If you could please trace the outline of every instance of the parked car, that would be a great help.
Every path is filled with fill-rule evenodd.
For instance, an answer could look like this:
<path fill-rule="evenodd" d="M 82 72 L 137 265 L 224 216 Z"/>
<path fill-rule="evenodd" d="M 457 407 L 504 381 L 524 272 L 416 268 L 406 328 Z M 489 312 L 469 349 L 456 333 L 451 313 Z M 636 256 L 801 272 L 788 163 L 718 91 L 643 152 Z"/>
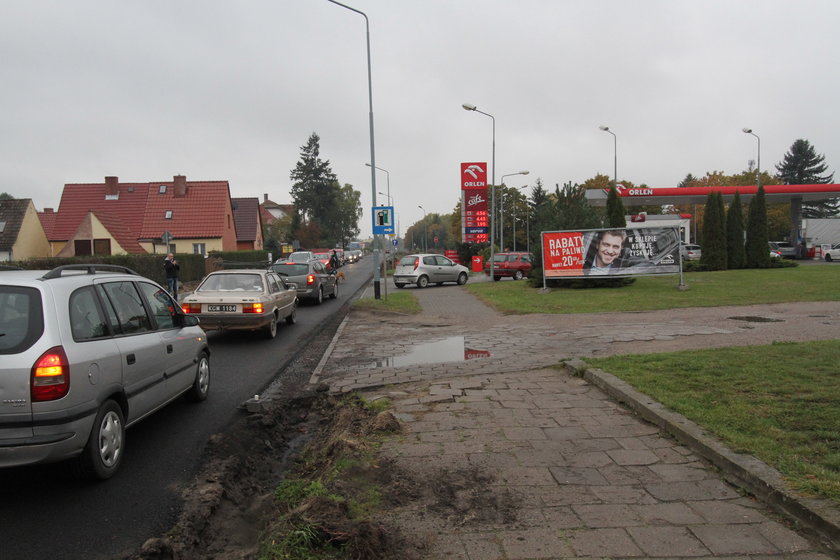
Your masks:
<path fill-rule="evenodd" d="M 702 254 L 702 250 L 700 246 L 695 244 L 680 244 L 680 250 L 683 260 L 700 260 Z"/>
<path fill-rule="evenodd" d="M 271 268 L 279 275 L 287 281 L 296 285 L 298 298 L 302 300 L 312 300 L 317 306 L 323 302 L 325 295 L 335 300 L 338 295 L 338 284 L 336 275 L 329 272 L 319 260 L 312 260 L 306 263 L 298 263 L 289 261 L 273 264 Z"/>
<path fill-rule="evenodd" d="M 408 284 L 415 284 L 419 288 L 424 288 L 430 283 L 442 284 L 446 282 L 455 282 L 460 285 L 466 284 L 469 277 L 469 270 L 465 267 L 456 263 L 441 255 L 433 254 L 414 254 L 405 256 L 398 261 L 393 277 L 396 288 L 403 288 Z"/>
<path fill-rule="evenodd" d="M 182 309 L 185 313 L 199 318 L 205 330 L 261 330 L 269 340 L 276 336 L 278 321 L 285 320 L 288 325 L 296 323 L 297 295 L 297 286 L 288 283 L 272 270 L 248 269 L 214 271 L 206 276 L 193 293 L 182 298 Z"/>
<path fill-rule="evenodd" d="M 778 248 L 774 247 L 774 243 L 772 242 L 768 242 L 769 251 L 769 255 L 771 259 L 780 259 L 782 258 L 782 254 L 780 250 Z"/>
<path fill-rule="evenodd" d="M 838 243 L 833 245 L 830 249 L 824 251 L 824 257 L 825 261 L 830 262 L 836 260 L 840 260 L 840 243 Z"/>
<path fill-rule="evenodd" d="M 533 267 L 533 256 L 527 252 L 502 252 L 494 254 L 493 258 L 494 262 L 493 271 L 493 280 L 498 281 L 503 277 L 511 277 L 516 280 L 520 280 L 529 274 Z M 490 275 L 490 264 L 488 261 L 485 265 L 485 273 Z"/>
<path fill-rule="evenodd" d="M 104 265 L 68 265 L 49 270 L 0 271 L 0 436 L 0 467 L 71 460 L 71 470 L 85 478 L 108 479 L 119 469 L 126 451 L 126 429 L 184 394 L 194 401 L 203 401 L 208 395 L 210 380 L 210 349 L 197 317 L 183 315 L 176 301 L 158 284 L 124 267 Z"/>
<path fill-rule="evenodd" d="M 782 241 L 769 242 L 771 249 L 779 253 L 782 258 L 786 258 L 793 259 L 797 257 L 796 248 L 791 244 L 787 242 Z"/>

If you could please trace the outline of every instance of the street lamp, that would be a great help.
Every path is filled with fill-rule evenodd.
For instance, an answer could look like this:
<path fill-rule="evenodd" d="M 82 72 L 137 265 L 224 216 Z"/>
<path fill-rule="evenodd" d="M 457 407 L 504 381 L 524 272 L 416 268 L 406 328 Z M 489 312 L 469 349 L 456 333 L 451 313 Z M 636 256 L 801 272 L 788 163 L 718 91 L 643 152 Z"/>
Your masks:
<path fill-rule="evenodd" d="M 757 174 L 756 172 L 757 180 L 757 188 L 760 188 L 761 185 L 760 180 L 760 137 L 756 134 L 755 134 L 751 128 L 743 128 L 742 132 L 749 134 L 753 136 L 757 139 Z"/>
<path fill-rule="evenodd" d="M 492 161 L 491 186 L 490 241 L 490 262 L 493 263 L 495 236 L 494 232 L 495 224 L 495 120 L 494 116 L 477 109 L 476 105 L 465 103 L 461 105 L 464 110 L 476 112 L 482 114 L 491 118 L 492 122 Z"/>
<path fill-rule="evenodd" d="M 363 12 L 334 0 L 327 0 L 330 2 L 356 13 L 360 14 L 365 19 L 366 33 L 368 87 L 369 99 L 369 133 L 371 176 L 371 186 L 372 208 L 376 206 L 376 195 L 377 191 L 376 186 L 375 161 L 374 120 L 372 94 L 372 81 L 369 22 L 367 15 Z M 374 298 L 380 300 L 380 283 L 381 281 L 379 265 L 379 249 L 378 244 L 374 243 L 373 252 Z"/>
<path fill-rule="evenodd" d="M 617 189 L 617 136 L 606 126 L 599 126 L 600 130 L 604 131 L 610 134 L 614 137 L 614 185 Z"/>
<path fill-rule="evenodd" d="M 389 199 L 391 206 L 392 204 L 392 199 L 390 193 L 390 175 L 389 171 L 383 168 L 379 167 L 375 167 L 375 169 L 382 171 L 386 173 L 387 195 L 386 195 Z M 364 164 L 369 167 L 374 167 L 369 163 Z M 385 193 L 379 192 L 380 195 Z"/>
<path fill-rule="evenodd" d="M 504 207 L 503 203 L 504 199 L 504 181 L 505 177 L 511 176 L 522 175 L 529 175 L 529 170 L 524 170 L 515 173 L 507 174 L 503 175 L 500 181 L 502 189 L 501 193 L 500 214 L 500 248 L 503 252 L 504 250 L 503 236 L 504 232 Z"/>
<path fill-rule="evenodd" d="M 423 211 L 424 215 L 424 238 L 423 243 L 424 249 L 424 253 L 427 253 L 427 237 L 428 239 L 427 231 L 426 212 L 422 205 L 418 205 L 418 209 L 419 208 Z"/>

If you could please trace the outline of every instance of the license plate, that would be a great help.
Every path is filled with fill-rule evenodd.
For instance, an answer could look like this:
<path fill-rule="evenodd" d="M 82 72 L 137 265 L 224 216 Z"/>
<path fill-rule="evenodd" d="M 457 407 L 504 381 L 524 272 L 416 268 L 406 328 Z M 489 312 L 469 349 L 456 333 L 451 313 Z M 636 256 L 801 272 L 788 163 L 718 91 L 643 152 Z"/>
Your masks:
<path fill-rule="evenodd" d="M 237 305 L 207 305 L 208 312 L 233 312 L 237 311 Z"/>

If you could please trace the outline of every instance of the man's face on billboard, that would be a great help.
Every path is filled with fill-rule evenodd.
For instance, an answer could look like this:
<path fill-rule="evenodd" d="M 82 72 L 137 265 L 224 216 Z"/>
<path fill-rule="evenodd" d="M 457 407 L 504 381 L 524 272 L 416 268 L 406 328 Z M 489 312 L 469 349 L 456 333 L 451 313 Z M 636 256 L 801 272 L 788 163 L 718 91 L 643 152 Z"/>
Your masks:
<path fill-rule="evenodd" d="M 619 256 L 624 239 L 621 235 L 609 232 L 605 232 L 600 241 L 596 258 L 596 265 L 599 267 L 605 267 L 611 265 L 615 259 Z"/>

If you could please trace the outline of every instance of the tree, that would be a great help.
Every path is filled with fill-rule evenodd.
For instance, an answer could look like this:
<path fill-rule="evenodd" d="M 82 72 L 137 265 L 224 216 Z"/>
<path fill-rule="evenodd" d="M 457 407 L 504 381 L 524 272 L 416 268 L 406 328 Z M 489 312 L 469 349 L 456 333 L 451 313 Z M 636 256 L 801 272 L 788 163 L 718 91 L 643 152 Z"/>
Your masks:
<path fill-rule="evenodd" d="M 615 186 L 611 186 L 608 193 L 606 207 L 605 226 L 613 228 L 621 228 L 626 227 L 625 210 L 623 203 L 616 190 Z"/>
<path fill-rule="evenodd" d="M 750 201 L 747 224 L 745 251 L 745 267 L 750 268 L 768 268 L 770 264 L 765 196 L 763 186 L 760 186 L 755 197 Z"/>
<path fill-rule="evenodd" d="M 320 139 L 316 133 L 312 133 L 305 145 L 301 147 L 300 159 L 290 174 L 290 178 L 293 182 L 290 193 L 304 225 L 314 221 L 322 231 L 326 229 L 335 217 L 338 193 L 340 189 L 336 177 L 330 167 L 329 161 L 320 159 Z"/>
<path fill-rule="evenodd" d="M 0 193 L 0 200 L 14 200 L 14 197 L 8 193 L 4 192 L 2 193 Z"/>
<path fill-rule="evenodd" d="M 799 184 L 826 184 L 833 182 L 833 173 L 825 175 L 828 168 L 824 161 L 826 156 L 818 155 L 809 141 L 802 139 L 797 139 L 783 158 L 782 162 L 776 165 L 777 172 L 784 184 L 792 185 Z M 802 203 L 802 218 L 825 218 L 837 215 L 840 210 L 840 199 L 834 198 L 821 201 Z"/>
<path fill-rule="evenodd" d="M 703 233 L 703 247 L 701 257 L 701 263 L 711 270 L 725 270 L 727 265 L 725 225 L 724 221 L 722 197 L 719 192 L 714 191 L 708 195 L 704 210 Z"/>
<path fill-rule="evenodd" d="M 726 226 L 726 242 L 727 264 L 728 269 L 739 269 L 744 267 L 745 258 L 744 237 L 744 229 L 743 210 L 740 198 L 740 194 L 736 192 L 732 202 L 729 207 L 727 215 Z"/>
<path fill-rule="evenodd" d="M 353 189 L 352 185 L 346 183 L 338 192 L 336 217 L 334 230 L 337 236 L 338 241 L 342 248 L 346 247 L 348 243 L 360 233 L 359 220 L 363 213 L 361 202 L 361 193 Z"/>

